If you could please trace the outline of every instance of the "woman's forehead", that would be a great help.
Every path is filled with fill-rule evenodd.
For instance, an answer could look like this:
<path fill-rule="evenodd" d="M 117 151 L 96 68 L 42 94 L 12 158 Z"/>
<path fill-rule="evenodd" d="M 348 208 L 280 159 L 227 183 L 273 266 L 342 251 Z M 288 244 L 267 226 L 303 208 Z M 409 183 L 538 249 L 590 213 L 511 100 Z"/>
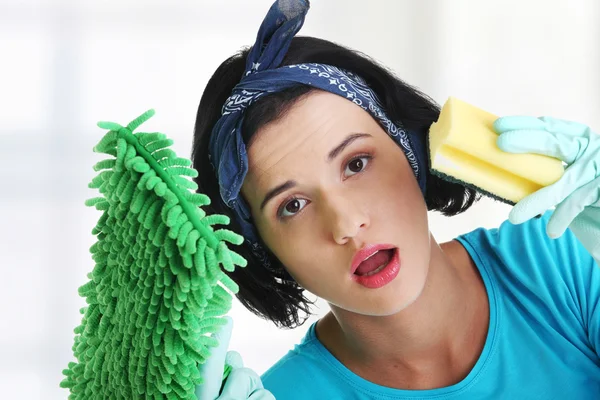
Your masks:
<path fill-rule="evenodd" d="M 249 197 L 260 197 L 274 186 L 290 181 L 302 183 L 322 178 L 331 165 L 337 163 L 336 158 L 341 156 L 344 142 L 350 147 L 360 142 L 375 143 L 375 141 L 388 140 L 392 143 L 380 126 L 366 111 L 341 96 L 324 92 L 318 92 L 304 97 L 297 103 L 280 119 L 258 130 L 256 138 L 248 149 L 249 170 L 243 185 L 243 192 Z"/>
<path fill-rule="evenodd" d="M 285 158 L 304 158 L 308 155 L 324 157 L 330 152 L 331 148 L 351 133 L 372 131 L 379 126 L 368 113 L 350 101 L 338 95 L 325 92 L 317 91 L 302 98 L 297 102 L 279 119 L 259 129 L 256 133 L 248 149 L 249 164 L 257 163 L 263 165 L 278 162 Z"/>

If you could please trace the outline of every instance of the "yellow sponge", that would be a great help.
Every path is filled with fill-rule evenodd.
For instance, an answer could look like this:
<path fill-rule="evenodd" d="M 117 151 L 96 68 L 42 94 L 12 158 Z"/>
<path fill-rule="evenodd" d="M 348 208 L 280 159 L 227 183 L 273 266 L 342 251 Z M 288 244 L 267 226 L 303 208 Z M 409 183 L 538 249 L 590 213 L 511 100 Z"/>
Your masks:
<path fill-rule="evenodd" d="M 557 181 L 564 172 L 562 161 L 551 157 L 535 154 L 515 154 L 502 151 L 496 144 L 498 135 L 493 129 L 493 123 L 498 117 L 455 98 L 450 97 L 444 105 L 437 122 L 430 127 L 429 136 L 429 151 L 431 172 L 443 179 L 460 183 L 487 195 L 513 205 L 530 194 Z"/>

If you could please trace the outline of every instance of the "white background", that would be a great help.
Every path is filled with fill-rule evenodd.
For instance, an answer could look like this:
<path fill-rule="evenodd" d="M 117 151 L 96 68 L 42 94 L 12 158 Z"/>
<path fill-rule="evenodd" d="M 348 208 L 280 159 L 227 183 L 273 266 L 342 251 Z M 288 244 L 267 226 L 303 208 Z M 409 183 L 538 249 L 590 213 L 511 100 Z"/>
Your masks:
<path fill-rule="evenodd" d="M 94 240 L 90 232 L 100 214 L 82 203 L 97 194 L 86 186 L 95 175 L 92 165 L 102 158 L 91 151 L 104 132 L 94 125 L 101 119 L 125 124 L 150 107 L 158 113 L 143 129 L 163 131 L 175 140 L 174 151 L 189 158 L 196 109 L 205 84 L 218 65 L 242 46 L 250 45 L 272 0 L 151 0 L 60 1 L 0 0 L 0 314 L 0 399 L 65 399 L 68 393 L 58 387 L 62 370 L 72 358 L 73 328 L 80 323 L 79 308 L 85 304 L 76 292 L 94 266 L 88 250 Z M 301 34 L 322 37 L 362 51 L 393 69 L 401 77 L 442 103 L 452 94 L 498 115 L 516 114 L 548 115 L 581 121 L 600 130 L 600 3 L 596 0 L 412 0 L 394 1 L 372 0 L 314 0 Z M 236 305 L 232 311 L 235 324 L 231 347 L 241 353 L 248 365 L 261 373 L 301 338 L 306 328 L 282 332 Z M 493 227 L 506 218 L 508 206 L 484 200 L 465 214 L 450 219 L 431 213 L 431 229 L 440 242 L 480 226 Z M 327 309 L 323 305 L 315 311 L 321 316 Z"/>

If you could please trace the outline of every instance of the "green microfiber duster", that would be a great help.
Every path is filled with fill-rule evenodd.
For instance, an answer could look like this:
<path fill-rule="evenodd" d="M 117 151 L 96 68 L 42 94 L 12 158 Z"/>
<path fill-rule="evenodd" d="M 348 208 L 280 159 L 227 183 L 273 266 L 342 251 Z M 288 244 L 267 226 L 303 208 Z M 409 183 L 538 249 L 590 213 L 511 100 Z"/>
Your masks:
<path fill-rule="evenodd" d="M 207 196 L 193 192 L 199 187 L 190 179 L 198 175 L 190 160 L 178 157 L 169 147 L 174 142 L 161 133 L 133 133 L 138 126 L 155 114 L 151 109 L 125 127 L 109 122 L 101 122 L 97 126 L 109 130 L 93 150 L 114 157 L 98 162 L 93 168 L 100 173 L 89 183 L 90 188 L 98 189 L 102 196 L 88 200 L 86 204 L 103 212 L 92 232 L 98 239 L 90 249 L 96 265 L 88 276 L 89 281 L 78 289 L 88 305 L 80 310 L 83 315 L 81 324 L 75 330 L 73 352 L 77 361 L 69 363 L 60 386 L 70 390 L 69 399 L 195 399 L 195 386 L 201 383 L 197 365 L 204 363 L 218 341 L 210 335 L 226 322 L 223 316 L 231 309 L 232 293 L 237 293 L 239 287 L 221 270 L 233 271 L 236 266 L 246 266 L 246 260 L 228 248 L 227 243 L 242 244 L 242 237 L 226 229 L 215 229 L 214 225 L 228 225 L 230 220 L 224 215 L 206 215 L 201 207 L 210 203 Z"/>

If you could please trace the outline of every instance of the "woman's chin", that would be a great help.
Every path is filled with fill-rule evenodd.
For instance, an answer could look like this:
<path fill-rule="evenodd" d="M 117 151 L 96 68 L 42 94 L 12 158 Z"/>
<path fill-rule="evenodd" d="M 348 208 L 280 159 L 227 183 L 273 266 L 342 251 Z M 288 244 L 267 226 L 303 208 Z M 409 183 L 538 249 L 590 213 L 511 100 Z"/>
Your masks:
<path fill-rule="evenodd" d="M 341 302 L 335 303 L 329 302 L 329 304 L 345 311 L 365 316 L 382 317 L 386 317 L 398 314 L 407 308 L 417 300 L 422 291 L 422 288 L 404 293 L 400 295 L 396 292 L 391 291 L 387 293 L 379 293 L 379 295 L 374 295 L 364 296 L 364 293 L 353 295 L 352 302 Z"/>

